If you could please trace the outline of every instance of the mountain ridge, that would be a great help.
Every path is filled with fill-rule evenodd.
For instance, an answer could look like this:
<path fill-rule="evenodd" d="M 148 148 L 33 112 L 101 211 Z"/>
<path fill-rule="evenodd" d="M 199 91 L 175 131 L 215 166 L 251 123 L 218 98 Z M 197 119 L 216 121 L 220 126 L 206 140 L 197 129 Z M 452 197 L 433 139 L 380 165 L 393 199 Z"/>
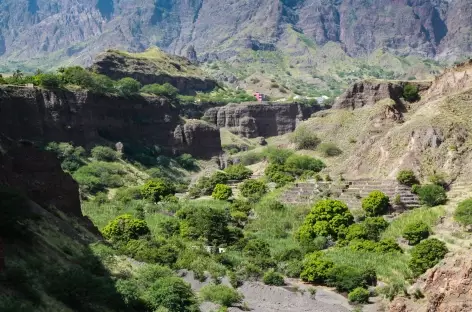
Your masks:
<path fill-rule="evenodd" d="M 259 0 L 249 3 L 235 2 L 228 0 L 216 2 L 212 0 L 181 1 L 171 0 L 162 1 L 146 0 L 138 7 L 121 0 L 86 0 L 80 4 L 67 0 L 25 0 L 19 1 L 5 0 L 0 3 L 0 26 L 0 60 L 14 63 L 46 58 L 89 65 L 95 55 L 109 48 L 115 48 L 138 52 L 155 45 L 177 55 L 185 55 L 189 46 L 194 46 L 201 60 L 228 59 L 237 55 L 240 48 L 247 47 L 248 39 L 265 47 L 273 46 L 283 51 L 286 44 L 287 27 L 293 29 L 318 46 L 323 46 L 330 42 L 338 43 L 348 55 L 356 57 L 368 55 L 380 48 L 398 55 L 411 55 L 439 59 L 456 59 L 466 55 L 472 51 L 472 39 L 468 30 L 472 29 L 472 23 L 469 18 L 472 7 L 466 0 L 445 1 L 441 0 L 401 0 L 392 2 L 383 0 L 361 1 L 346 0 L 340 1 L 314 0 L 269 1 Z"/>

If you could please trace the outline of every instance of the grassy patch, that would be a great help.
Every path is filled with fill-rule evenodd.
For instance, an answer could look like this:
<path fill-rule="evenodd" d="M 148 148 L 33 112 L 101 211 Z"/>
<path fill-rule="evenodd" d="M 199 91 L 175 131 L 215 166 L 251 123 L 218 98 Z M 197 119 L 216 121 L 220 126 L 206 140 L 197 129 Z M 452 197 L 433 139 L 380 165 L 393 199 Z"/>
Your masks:
<path fill-rule="evenodd" d="M 440 217 L 444 215 L 445 213 L 444 207 L 440 206 L 439 207 L 429 208 L 424 207 L 416 209 L 406 212 L 393 221 L 387 229 L 382 235 L 382 239 L 390 238 L 395 239 L 400 238 L 406 227 L 410 224 L 416 222 L 421 221 L 427 224 L 431 227 L 434 227 Z"/>

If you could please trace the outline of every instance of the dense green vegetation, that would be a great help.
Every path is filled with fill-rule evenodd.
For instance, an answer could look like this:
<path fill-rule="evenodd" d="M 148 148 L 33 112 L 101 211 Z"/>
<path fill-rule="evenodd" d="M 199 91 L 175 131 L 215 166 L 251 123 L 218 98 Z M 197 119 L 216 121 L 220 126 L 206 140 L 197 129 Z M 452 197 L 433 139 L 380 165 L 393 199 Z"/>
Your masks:
<path fill-rule="evenodd" d="M 454 214 L 454 218 L 460 223 L 465 226 L 472 225 L 472 199 L 468 199 L 459 203 L 459 204 L 456 209 Z"/>
<path fill-rule="evenodd" d="M 116 310 L 139 311 L 197 311 L 199 300 L 211 301 L 225 307 L 244 304 L 242 295 L 235 289 L 245 281 L 260 280 L 268 285 L 281 286 L 285 284 L 284 277 L 300 278 L 311 283 L 328 285 L 348 294 L 351 303 L 367 303 L 370 295 L 368 288 L 377 285 L 378 279 L 387 285 L 377 291 L 389 298 L 405 290 L 407 282 L 441 260 L 447 251 L 443 242 L 427 238 L 440 213 L 439 208 L 421 208 L 408 212 L 389 223 L 383 216 L 389 210 L 389 198 L 377 190 L 362 199 L 363 215 L 354 217 L 347 205 L 330 194 L 323 194 L 311 205 L 286 205 L 279 200 L 284 186 L 306 177 L 316 178 L 326 165 L 318 159 L 296 154 L 292 151 L 278 148 L 264 148 L 260 153 L 268 162 L 264 177 L 251 179 L 253 172 L 240 164 L 203 176 L 189 188 L 186 179 L 200 163 L 187 154 L 170 159 L 156 151 L 151 162 L 146 165 L 109 147 L 97 146 L 88 151 L 67 143 L 50 143 L 45 148 L 56 153 L 64 169 L 71 172 L 80 185 L 83 211 L 94 223 L 108 242 L 100 248 L 99 260 L 107 278 L 88 274 L 89 267 L 69 268 L 60 274 L 48 291 L 67 305 L 84 306 L 83 311 L 98 311 L 105 301 L 116 302 Z M 188 284 L 174 274 L 178 270 L 192 271 L 196 279 L 212 281 L 197 293 L 193 292 Z M 425 198 L 432 197 L 431 205 L 439 204 L 437 184 L 418 186 L 418 193 L 425 187 Z M 5 220 L 21 229 L 25 219 L 30 218 L 19 210 L 15 216 L 5 215 Z M 88 282 L 100 294 L 105 294 L 103 298 L 83 292 Z M 402 237 L 415 247 L 400 246 L 396 241 Z M 221 279 L 227 276 L 233 287 L 221 285 Z M 272 192 L 268 186 L 269 181 L 278 185 Z M 68 295 L 74 287 L 78 289 L 77 295 Z M 87 301 L 92 302 L 97 308 L 87 308 Z M 66 275 L 72 276 L 75 281 L 66 281 Z M 411 184 L 411 175 L 407 174 L 407 184 Z M 3 201 L 8 206 L 19 204 Z M 21 202 L 21 195 L 12 198 Z M 134 268 L 134 261 L 139 261 L 139 266 Z M 228 184 L 238 182 L 237 188 Z M 0 205 L 3 197 L 0 191 Z"/>

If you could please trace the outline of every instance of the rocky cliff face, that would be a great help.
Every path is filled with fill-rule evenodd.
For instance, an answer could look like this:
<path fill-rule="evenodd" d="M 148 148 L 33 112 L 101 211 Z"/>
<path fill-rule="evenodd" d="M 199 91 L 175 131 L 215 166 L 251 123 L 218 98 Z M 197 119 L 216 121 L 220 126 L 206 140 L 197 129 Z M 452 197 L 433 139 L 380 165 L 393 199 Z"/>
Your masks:
<path fill-rule="evenodd" d="M 26 60 L 44 57 L 54 53 L 63 60 L 72 57 L 82 63 L 90 63 L 94 55 L 111 47 L 133 51 L 141 51 L 150 46 L 157 45 L 173 53 L 184 55 L 190 46 L 194 46 L 197 54 L 203 59 L 210 57 L 227 58 L 235 55 L 235 48 L 245 46 L 249 36 L 256 47 L 285 50 L 288 42 L 284 40 L 288 32 L 295 30 L 321 46 L 331 42 L 339 43 L 348 54 L 354 56 L 368 54 L 378 49 L 383 49 L 399 55 L 412 54 L 422 56 L 452 59 L 465 55 L 472 51 L 472 7 L 469 0 L 382 0 L 364 1 L 350 0 L 328 1 L 320 0 L 288 1 L 258 0 L 249 2 L 225 0 L 166 1 L 144 0 L 137 5 L 131 5 L 127 0 L 84 0 L 79 2 L 68 0 L 2 0 L 0 4 L 0 55 L 9 60 Z"/>
<path fill-rule="evenodd" d="M 338 98 L 333 106 L 336 109 L 357 109 L 366 106 L 373 106 L 377 102 L 384 99 L 391 99 L 394 103 L 398 104 L 402 103 L 400 99 L 403 97 L 404 86 L 408 83 L 418 86 L 418 91 L 423 92 L 431 86 L 430 82 L 419 83 L 417 82 L 398 82 L 378 81 L 372 80 L 370 81 L 364 81 L 355 83 Z"/>
<path fill-rule="evenodd" d="M 207 158 L 215 156 L 215 151 L 221 150 L 221 144 L 220 133 L 217 127 L 200 120 L 189 120 L 183 125 L 178 125 L 174 132 L 174 137 L 176 141 L 176 148 L 180 151 L 189 153 L 193 155 L 199 155 Z"/>
<path fill-rule="evenodd" d="M 144 97 L 138 96 L 130 98 L 97 95 L 87 92 L 50 91 L 33 88 L 4 87 L 0 89 L 0 132 L 15 140 L 22 139 L 38 142 L 56 141 L 61 142 L 73 142 L 78 145 L 89 146 L 106 141 L 117 142 L 123 142 L 127 146 L 151 146 L 158 145 L 169 151 L 179 152 L 175 147 L 174 129 L 183 123 L 179 116 L 179 110 L 171 106 L 169 102 L 165 99 L 154 97 Z M 204 151 L 194 149 L 194 156 L 218 155 L 221 150 L 219 139 L 212 136 L 216 140 L 212 145 L 213 149 Z M 201 138 L 195 133 L 193 142 L 206 138 Z"/>
<path fill-rule="evenodd" d="M 132 77 L 144 85 L 151 84 L 160 84 L 169 83 L 178 89 L 180 94 L 195 95 L 197 91 L 207 92 L 213 90 L 217 85 L 216 81 L 205 77 L 204 73 L 202 72 L 187 59 L 166 54 L 157 49 L 150 49 L 144 54 L 127 54 L 114 51 L 99 54 L 92 66 L 92 70 L 98 73 L 106 75 L 114 80 L 118 80 L 127 77 Z"/>
<path fill-rule="evenodd" d="M 467 256 L 457 256 L 452 258 L 446 259 L 444 264 L 429 270 L 417 283 L 416 288 L 421 290 L 426 297 L 424 300 L 416 301 L 402 297 L 396 299 L 390 306 L 389 312 L 449 312 L 472 311 L 472 285 L 470 281 L 472 272 L 472 262 Z"/>
<path fill-rule="evenodd" d="M 23 192 L 29 198 L 46 209 L 52 206 L 63 212 L 82 218 L 79 195 L 79 189 L 77 184 L 70 175 L 63 172 L 55 154 L 43 151 L 35 147 L 31 143 L 25 142 L 21 143 L 17 143 L 5 138 L 0 133 L 0 184 L 5 185 Z"/>
<path fill-rule="evenodd" d="M 233 133 L 248 138 L 277 136 L 294 131 L 299 122 L 308 118 L 314 110 L 296 103 L 290 104 L 261 104 L 254 103 L 250 104 L 231 104 L 223 107 L 211 108 L 204 114 L 204 119 L 220 128 L 227 128 Z"/>

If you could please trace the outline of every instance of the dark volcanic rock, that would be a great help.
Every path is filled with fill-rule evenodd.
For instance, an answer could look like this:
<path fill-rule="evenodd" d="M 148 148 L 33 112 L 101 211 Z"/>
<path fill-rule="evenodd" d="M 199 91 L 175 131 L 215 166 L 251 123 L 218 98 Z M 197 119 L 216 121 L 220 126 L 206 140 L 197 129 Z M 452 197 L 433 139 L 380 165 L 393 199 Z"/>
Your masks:
<path fill-rule="evenodd" d="M 130 98 L 111 96 L 98 95 L 86 92 L 52 91 L 30 88 L 5 87 L 0 89 L 0 132 L 15 140 L 24 139 L 40 143 L 52 141 L 65 142 L 72 142 L 78 145 L 89 147 L 106 141 L 117 142 L 123 142 L 125 146 L 150 146 L 159 145 L 169 152 L 175 151 L 174 131 L 177 126 L 183 123 L 179 116 L 179 109 L 175 108 L 164 98 L 138 96 Z M 208 155 L 209 151 L 201 151 L 195 148 L 193 156 Z M 212 152 L 216 155 L 222 150 L 214 148 Z M 196 134 L 193 138 L 200 139 Z"/>
<path fill-rule="evenodd" d="M 17 144 L 2 137 L 0 140 L 0 184 L 5 185 L 23 192 L 32 200 L 46 209 L 50 207 L 54 207 L 63 212 L 74 215 L 78 217 L 82 217 L 79 195 L 79 189 L 77 184 L 69 174 L 64 173 L 55 154 L 41 150 L 33 146 L 31 143 L 25 142 Z"/>
<path fill-rule="evenodd" d="M 275 104 L 271 103 L 267 104 L 252 103 L 250 104 L 232 104 L 222 107 L 209 109 L 205 114 L 205 119 L 221 128 L 223 127 L 228 128 L 231 132 L 241 136 L 249 138 L 277 136 L 294 131 L 299 122 L 308 118 L 313 112 L 313 108 L 303 106 L 297 103 L 289 104 Z"/>
<path fill-rule="evenodd" d="M 92 70 L 98 73 L 106 75 L 113 79 L 117 80 L 127 77 L 132 77 L 144 85 L 149 84 L 160 84 L 169 83 L 178 89 L 180 94 L 195 95 L 197 91 L 207 92 L 213 90 L 217 85 L 216 81 L 205 77 L 188 59 L 180 57 L 168 55 L 156 49 L 151 49 L 148 53 L 155 53 L 156 59 L 141 57 L 110 51 L 99 55 L 92 66 Z"/>
<path fill-rule="evenodd" d="M 194 155 L 199 155 L 202 157 L 210 158 L 221 151 L 221 142 L 219 129 L 214 126 L 199 120 L 189 120 L 183 125 L 178 125 L 174 132 L 174 136 L 176 143 L 176 147 L 179 152 L 185 152 Z"/>
<path fill-rule="evenodd" d="M 366 106 L 373 106 L 377 101 L 385 99 L 392 99 L 397 104 L 401 105 L 401 99 L 403 95 L 404 86 L 409 83 L 417 85 L 420 92 L 427 90 L 431 86 L 430 82 L 419 83 L 417 82 L 398 82 L 378 81 L 373 80 L 369 81 L 363 81 L 355 83 L 337 99 L 333 106 L 336 109 L 357 109 Z"/>

